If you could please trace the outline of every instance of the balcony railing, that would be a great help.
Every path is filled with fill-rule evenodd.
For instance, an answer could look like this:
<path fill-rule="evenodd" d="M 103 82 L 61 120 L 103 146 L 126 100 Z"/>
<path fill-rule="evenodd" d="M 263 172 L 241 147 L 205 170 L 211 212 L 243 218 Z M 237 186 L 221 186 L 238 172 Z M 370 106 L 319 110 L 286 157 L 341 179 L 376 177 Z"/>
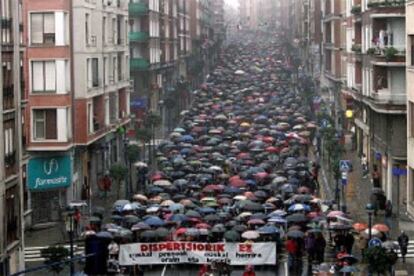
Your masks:
<path fill-rule="evenodd" d="M 129 38 L 130 42 L 144 42 L 148 41 L 149 36 L 147 32 L 130 32 L 129 34 Z"/>
<path fill-rule="evenodd" d="M 372 92 L 371 95 L 372 99 L 373 99 L 377 102 L 383 104 L 399 104 L 401 105 L 406 103 L 406 93 L 398 92 L 397 93 L 393 92 L 392 92 L 388 89 L 379 89 L 378 92 Z"/>
<path fill-rule="evenodd" d="M 144 71 L 149 69 L 150 64 L 148 60 L 143 58 L 132 58 L 130 61 L 130 70 L 133 71 Z"/>
<path fill-rule="evenodd" d="M 368 3 L 368 7 L 370 8 L 374 8 L 391 7 L 401 7 L 405 6 L 406 0 L 369 0 Z"/>
<path fill-rule="evenodd" d="M 129 15 L 132 16 L 142 16 L 148 14 L 149 8 L 148 10 L 148 6 L 144 3 L 129 3 Z"/>

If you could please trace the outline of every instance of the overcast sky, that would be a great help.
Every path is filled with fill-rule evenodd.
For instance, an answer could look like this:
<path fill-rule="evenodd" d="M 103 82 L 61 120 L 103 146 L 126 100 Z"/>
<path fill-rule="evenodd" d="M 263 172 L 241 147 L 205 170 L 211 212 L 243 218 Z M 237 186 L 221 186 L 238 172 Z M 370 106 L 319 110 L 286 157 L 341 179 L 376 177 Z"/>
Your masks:
<path fill-rule="evenodd" d="M 238 7 L 239 1 L 240 0 L 225 0 L 226 3 L 234 7 Z"/>

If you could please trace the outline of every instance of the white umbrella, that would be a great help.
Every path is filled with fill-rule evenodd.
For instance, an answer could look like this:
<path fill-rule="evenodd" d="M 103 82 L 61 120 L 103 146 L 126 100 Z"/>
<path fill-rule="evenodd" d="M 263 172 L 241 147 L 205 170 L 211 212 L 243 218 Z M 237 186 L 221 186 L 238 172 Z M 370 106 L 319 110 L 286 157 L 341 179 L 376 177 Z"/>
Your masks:
<path fill-rule="evenodd" d="M 242 70 L 238 70 L 234 72 L 234 74 L 239 75 L 243 75 L 246 73 Z"/>
<path fill-rule="evenodd" d="M 173 185 L 172 184 L 169 180 L 158 180 L 154 182 L 153 185 L 158 186 L 164 187 L 169 186 Z"/>
<path fill-rule="evenodd" d="M 243 233 L 242 236 L 243 238 L 251 240 L 256 239 L 260 237 L 260 234 L 256 231 L 247 231 Z"/>

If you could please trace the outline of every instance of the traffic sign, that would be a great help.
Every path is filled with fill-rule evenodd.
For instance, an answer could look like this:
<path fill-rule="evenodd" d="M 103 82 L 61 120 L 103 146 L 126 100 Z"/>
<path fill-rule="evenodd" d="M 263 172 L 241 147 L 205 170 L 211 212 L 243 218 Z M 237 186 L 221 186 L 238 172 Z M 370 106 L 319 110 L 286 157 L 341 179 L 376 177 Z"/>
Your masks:
<path fill-rule="evenodd" d="M 373 238 L 368 242 L 368 246 L 371 247 L 378 247 L 382 245 L 382 241 L 378 238 L 375 237 Z"/>
<path fill-rule="evenodd" d="M 347 172 L 342 172 L 341 177 L 341 184 L 345 186 L 346 184 L 347 186 L 348 180 L 348 176 Z"/>
<path fill-rule="evenodd" d="M 352 169 L 352 164 L 350 160 L 340 160 L 339 167 L 341 172 L 350 172 Z"/>

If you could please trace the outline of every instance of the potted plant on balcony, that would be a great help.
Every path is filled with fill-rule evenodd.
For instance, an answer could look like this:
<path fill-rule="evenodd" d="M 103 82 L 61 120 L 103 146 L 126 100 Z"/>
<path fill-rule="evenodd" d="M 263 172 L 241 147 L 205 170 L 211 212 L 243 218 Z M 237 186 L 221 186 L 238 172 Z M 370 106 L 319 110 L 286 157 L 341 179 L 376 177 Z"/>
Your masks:
<path fill-rule="evenodd" d="M 361 7 L 360 5 L 356 5 L 351 8 L 351 13 L 353 14 L 357 14 L 361 13 Z"/>
<path fill-rule="evenodd" d="M 359 44 L 353 44 L 351 48 L 352 51 L 357 53 L 361 53 L 361 45 Z"/>
<path fill-rule="evenodd" d="M 387 62 L 392 60 L 398 53 L 398 50 L 396 48 L 392 47 L 386 47 L 384 51 L 384 55 L 385 59 Z"/>
<path fill-rule="evenodd" d="M 374 55 L 376 51 L 376 49 L 372 47 L 370 48 L 368 48 L 366 52 L 368 55 Z"/>

